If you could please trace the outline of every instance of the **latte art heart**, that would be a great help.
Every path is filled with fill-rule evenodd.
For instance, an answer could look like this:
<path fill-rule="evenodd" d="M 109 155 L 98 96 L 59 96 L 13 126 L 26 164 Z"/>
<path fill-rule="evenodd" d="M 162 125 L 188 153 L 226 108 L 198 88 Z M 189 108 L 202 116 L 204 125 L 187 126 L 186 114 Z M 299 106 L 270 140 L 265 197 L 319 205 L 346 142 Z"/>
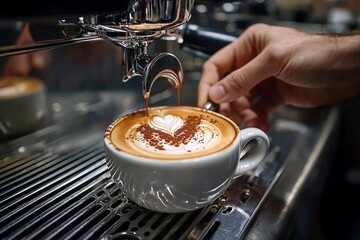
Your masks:
<path fill-rule="evenodd" d="M 151 128 L 160 130 L 161 131 L 165 132 L 174 136 L 175 132 L 180 128 L 183 126 L 183 121 L 179 116 L 171 115 L 165 115 L 164 117 L 158 116 L 154 116 L 150 118 L 149 125 Z"/>

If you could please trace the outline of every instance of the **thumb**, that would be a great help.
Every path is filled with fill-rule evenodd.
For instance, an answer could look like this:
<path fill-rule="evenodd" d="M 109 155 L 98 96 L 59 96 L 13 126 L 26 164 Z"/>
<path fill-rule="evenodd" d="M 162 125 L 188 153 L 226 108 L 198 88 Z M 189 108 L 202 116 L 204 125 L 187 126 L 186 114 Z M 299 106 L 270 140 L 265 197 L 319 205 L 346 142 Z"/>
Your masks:
<path fill-rule="evenodd" d="M 230 102 L 246 94 L 255 86 L 262 81 L 272 76 L 275 66 L 265 59 L 267 58 L 262 53 L 242 67 L 232 72 L 220 81 L 214 85 L 209 89 L 209 99 L 216 103 Z"/>

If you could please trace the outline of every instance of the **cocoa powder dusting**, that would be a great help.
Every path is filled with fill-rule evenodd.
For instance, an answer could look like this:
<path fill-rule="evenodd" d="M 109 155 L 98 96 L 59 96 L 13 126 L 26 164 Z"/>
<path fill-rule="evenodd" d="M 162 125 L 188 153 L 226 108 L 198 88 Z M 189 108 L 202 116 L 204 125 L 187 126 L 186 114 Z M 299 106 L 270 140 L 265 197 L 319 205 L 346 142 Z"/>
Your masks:
<path fill-rule="evenodd" d="M 201 121 L 202 117 L 194 116 L 189 116 L 185 121 L 184 125 L 175 132 L 174 136 L 159 130 L 152 128 L 147 124 L 143 124 L 139 126 L 136 130 L 136 132 L 140 132 L 143 135 L 144 139 L 148 141 L 149 145 L 154 147 L 159 150 L 165 150 L 163 143 L 165 143 L 173 146 L 178 147 L 182 144 L 187 144 L 194 136 Z"/>

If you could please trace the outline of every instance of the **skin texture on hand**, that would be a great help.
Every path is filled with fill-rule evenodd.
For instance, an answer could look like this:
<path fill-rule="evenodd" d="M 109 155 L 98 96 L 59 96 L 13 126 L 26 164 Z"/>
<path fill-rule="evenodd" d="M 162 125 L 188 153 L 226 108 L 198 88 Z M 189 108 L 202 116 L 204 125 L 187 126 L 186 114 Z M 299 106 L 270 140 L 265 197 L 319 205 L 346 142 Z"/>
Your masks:
<path fill-rule="evenodd" d="M 315 107 L 338 102 L 355 95 L 360 91 L 360 35 L 346 36 L 329 36 L 306 33 L 291 28 L 261 24 L 254 24 L 243 32 L 236 41 L 221 49 L 205 62 L 198 89 L 198 105 L 202 106 L 208 100 L 220 104 L 220 112 L 229 117 L 237 123 L 252 127 L 258 127 L 266 131 L 268 130 L 268 115 L 277 108 L 285 104 L 300 107 Z"/>

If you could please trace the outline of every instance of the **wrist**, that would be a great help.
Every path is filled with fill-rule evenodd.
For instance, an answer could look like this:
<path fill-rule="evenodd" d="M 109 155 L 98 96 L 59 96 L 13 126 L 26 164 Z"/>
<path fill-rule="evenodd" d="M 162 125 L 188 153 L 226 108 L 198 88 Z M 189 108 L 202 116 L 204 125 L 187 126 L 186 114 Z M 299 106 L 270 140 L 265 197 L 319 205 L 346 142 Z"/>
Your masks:
<path fill-rule="evenodd" d="M 338 68 L 342 77 L 342 84 L 344 85 L 351 86 L 352 90 L 349 91 L 355 94 L 360 93 L 360 34 L 353 34 L 355 35 L 350 35 L 338 37 L 337 45 L 336 50 L 335 61 L 338 62 Z"/>
<path fill-rule="evenodd" d="M 353 35 L 348 35 L 333 37 L 335 38 L 334 45 L 334 59 L 336 63 L 337 61 L 337 68 L 346 70 L 359 71 L 360 71 L 360 34 L 355 34 Z"/>
<path fill-rule="evenodd" d="M 324 43 L 323 47 L 327 52 L 328 60 L 326 61 L 329 65 L 327 68 L 327 74 L 330 78 L 329 80 L 332 84 L 336 84 L 353 86 L 355 91 L 360 92 L 360 34 L 354 34 L 352 35 L 330 36 L 323 36 L 327 42 L 323 41 Z"/>

